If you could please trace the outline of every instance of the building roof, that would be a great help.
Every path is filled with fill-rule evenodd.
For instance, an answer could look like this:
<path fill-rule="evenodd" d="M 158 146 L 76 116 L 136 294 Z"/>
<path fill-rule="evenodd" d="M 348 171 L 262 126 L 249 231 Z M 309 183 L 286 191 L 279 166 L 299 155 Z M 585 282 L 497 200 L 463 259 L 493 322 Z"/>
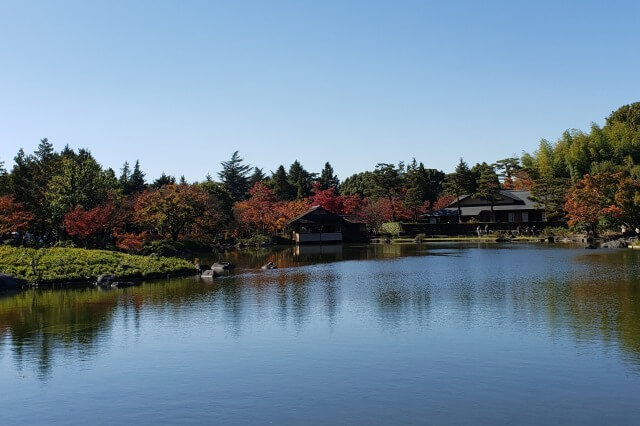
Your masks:
<path fill-rule="evenodd" d="M 349 223 L 358 224 L 366 223 L 355 215 L 340 215 L 329 211 L 321 206 L 317 205 L 310 208 L 310 209 L 287 222 L 287 226 L 294 223 L 305 224 Z"/>
<path fill-rule="evenodd" d="M 494 205 L 493 211 L 514 211 L 541 210 L 530 197 L 530 191 L 526 190 L 502 190 L 498 192 L 503 196 L 513 200 L 512 203 L 506 204 Z M 457 203 L 470 197 L 470 195 L 464 195 L 450 204 L 445 208 L 441 210 L 428 212 L 423 216 L 428 217 L 457 216 L 458 212 Z M 477 216 L 483 211 L 490 211 L 491 208 L 489 202 L 485 202 L 485 204 L 466 206 L 460 206 L 462 216 Z"/>

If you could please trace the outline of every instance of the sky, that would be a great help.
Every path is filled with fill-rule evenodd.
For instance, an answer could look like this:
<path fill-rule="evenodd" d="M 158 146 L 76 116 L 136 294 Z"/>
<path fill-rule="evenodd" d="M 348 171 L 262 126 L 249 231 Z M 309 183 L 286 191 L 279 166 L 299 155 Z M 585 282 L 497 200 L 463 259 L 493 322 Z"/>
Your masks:
<path fill-rule="evenodd" d="M 640 101 L 640 2 L 605 1 L 312 1 L 182 1 L 0 0 L 0 160 L 10 167 L 19 148 L 31 153 L 41 138 L 47 137 L 57 147 L 88 148 L 103 166 L 119 170 L 124 161 L 138 160 L 150 180 L 164 172 L 196 181 L 220 171 L 220 163 L 237 150 L 248 163 L 272 171 L 297 159 L 310 171 L 317 172 L 329 160 L 340 178 L 374 167 L 376 163 L 416 159 L 429 167 L 451 171 L 461 156 L 471 164 L 534 151 L 541 138 L 556 140 L 566 128 L 588 129 L 592 122 L 603 124 L 606 116 L 621 105 Z"/>

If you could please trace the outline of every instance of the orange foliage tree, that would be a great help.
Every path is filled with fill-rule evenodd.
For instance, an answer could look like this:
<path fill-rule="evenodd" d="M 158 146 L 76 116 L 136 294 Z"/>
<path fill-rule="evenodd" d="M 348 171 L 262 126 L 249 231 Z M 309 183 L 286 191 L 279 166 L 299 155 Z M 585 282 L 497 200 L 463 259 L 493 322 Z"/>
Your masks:
<path fill-rule="evenodd" d="M 8 234 L 12 232 L 18 232 L 26 230 L 33 219 L 33 214 L 23 209 L 22 203 L 16 202 L 12 196 L 2 196 L 0 199 L 0 236 Z"/>
<path fill-rule="evenodd" d="M 182 184 L 167 184 L 158 189 L 150 189 L 138 195 L 134 204 L 134 219 L 137 224 L 150 230 L 163 237 L 169 237 L 176 242 L 188 226 L 199 222 L 208 213 L 207 208 L 209 204 L 209 194 L 203 189 L 197 186 Z"/>
<path fill-rule="evenodd" d="M 586 175 L 575 184 L 567 193 L 564 207 L 569 226 L 579 227 L 584 229 L 591 234 L 597 232 L 597 226 L 601 221 L 618 215 L 619 211 L 615 203 L 615 196 L 618 180 L 616 175 L 609 173 L 602 173 L 594 175 Z"/>

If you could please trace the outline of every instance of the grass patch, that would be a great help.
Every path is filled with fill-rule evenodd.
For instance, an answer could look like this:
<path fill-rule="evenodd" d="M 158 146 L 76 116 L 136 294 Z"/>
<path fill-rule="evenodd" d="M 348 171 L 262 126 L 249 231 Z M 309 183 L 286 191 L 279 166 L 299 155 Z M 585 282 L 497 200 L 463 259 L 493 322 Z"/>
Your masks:
<path fill-rule="evenodd" d="M 38 249 L 18 247 L 2 246 L 0 250 L 0 271 L 32 283 L 50 283 L 76 281 L 88 281 L 95 280 L 100 274 L 113 274 L 123 278 L 151 278 L 169 275 L 185 275 L 194 271 L 193 265 L 189 261 L 179 258 L 133 255 L 103 250 L 90 250 L 75 248 L 48 248 Z"/>

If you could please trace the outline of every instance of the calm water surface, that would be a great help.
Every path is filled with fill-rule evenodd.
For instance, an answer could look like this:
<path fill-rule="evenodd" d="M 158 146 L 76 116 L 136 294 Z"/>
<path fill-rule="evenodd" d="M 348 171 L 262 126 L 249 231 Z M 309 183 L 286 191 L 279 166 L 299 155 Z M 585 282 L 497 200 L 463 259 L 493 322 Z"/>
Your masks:
<path fill-rule="evenodd" d="M 207 282 L 192 278 L 150 282 L 133 289 L 101 291 L 96 289 L 39 291 L 0 296 L 0 424 L 268 424 L 398 424 L 402 423 L 533 424 L 638 424 L 640 406 L 640 253 L 632 250 L 598 250 L 538 245 L 444 245 L 292 248 L 230 254 L 229 258 L 240 266 L 233 275 Z M 257 268 L 271 259 L 282 269 L 261 272 Z"/>

